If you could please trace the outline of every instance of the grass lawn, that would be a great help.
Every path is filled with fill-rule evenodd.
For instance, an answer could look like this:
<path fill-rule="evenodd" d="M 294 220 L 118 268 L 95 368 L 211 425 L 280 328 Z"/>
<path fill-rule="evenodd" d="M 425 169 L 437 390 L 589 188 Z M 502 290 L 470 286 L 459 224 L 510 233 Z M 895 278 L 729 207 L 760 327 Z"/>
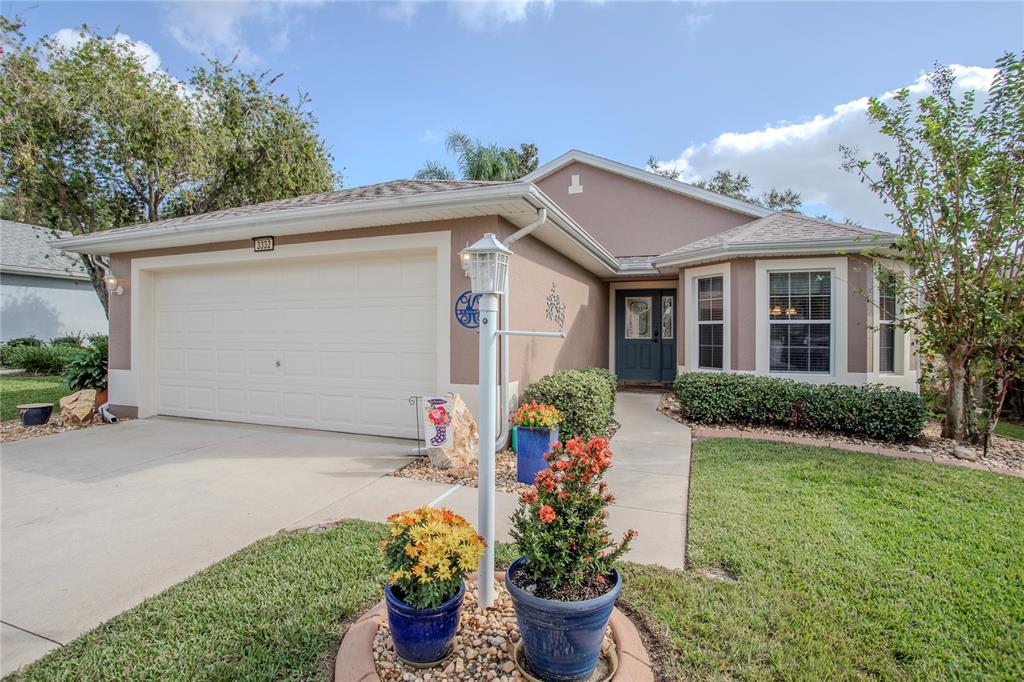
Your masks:
<path fill-rule="evenodd" d="M 31 376 L 17 375 L 0 377 L 0 420 L 5 421 L 20 418 L 16 405 L 21 404 L 46 402 L 55 404 L 55 411 L 59 410 L 57 405 L 60 398 L 72 393 L 61 382 L 61 378 L 52 376 Z"/>
<path fill-rule="evenodd" d="M 1007 421 L 1001 421 L 996 424 L 995 433 L 1005 437 L 1021 440 L 1024 440 L 1024 425 L 1019 424 Z"/>
<path fill-rule="evenodd" d="M 700 679 L 1024 679 L 1024 480 L 954 467 L 808 447 L 738 440 L 708 440 L 695 443 L 691 469 L 689 558 L 691 566 L 725 567 L 740 579 L 734 584 L 642 566 L 629 567 L 624 597 L 651 614 L 672 644 L 671 671 L 680 677 Z"/>
<path fill-rule="evenodd" d="M 1024 480 L 947 466 L 782 444 L 732 440 L 711 440 L 695 443 L 690 500 L 690 555 L 693 566 L 723 566 L 738 577 L 736 584 L 717 581 L 693 573 L 627 563 L 624 599 L 641 612 L 668 648 L 662 662 L 669 677 L 685 679 L 1022 679 L 1024 665 Z M 327 533 L 275 534 L 119 616 L 26 669 L 16 679 L 34 680 L 165 679 L 327 680 L 338 628 L 380 598 L 383 570 L 376 546 L 383 526 L 349 520 Z M 508 562 L 516 554 L 511 546 L 498 547 L 498 560 Z"/>

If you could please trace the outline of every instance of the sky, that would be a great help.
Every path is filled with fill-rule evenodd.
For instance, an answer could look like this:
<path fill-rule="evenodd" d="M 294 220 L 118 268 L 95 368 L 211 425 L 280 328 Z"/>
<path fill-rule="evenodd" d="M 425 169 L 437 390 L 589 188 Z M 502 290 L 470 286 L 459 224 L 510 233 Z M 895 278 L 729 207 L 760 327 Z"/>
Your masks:
<path fill-rule="evenodd" d="M 840 169 L 839 144 L 858 146 L 865 154 L 884 147 L 884 141 L 866 117 L 867 100 L 910 86 L 916 98 L 928 92 L 923 78 L 937 63 L 955 65 L 958 89 L 988 90 L 994 61 L 1003 51 L 1024 51 L 1024 2 L 657 2 L 563 2 L 539 0 L 480 2 L 89 2 L 1 1 L 4 16 L 20 15 L 30 38 L 54 33 L 71 40 L 82 23 L 134 41 L 149 65 L 182 79 L 208 55 L 231 59 L 246 69 L 284 74 L 277 84 L 286 92 L 307 91 L 322 134 L 347 187 L 412 176 L 428 158 L 452 164 L 444 149 L 444 133 L 456 128 L 485 142 L 511 146 L 527 141 L 538 145 L 542 163 L 575 148 L 642 168 L 652 154 L 694 182 L 722 167 L 748 174 L 756 191 L 788 186 L 803 194 L 804 211 L 886 228 L 885 206 L 853 177 Z"/>

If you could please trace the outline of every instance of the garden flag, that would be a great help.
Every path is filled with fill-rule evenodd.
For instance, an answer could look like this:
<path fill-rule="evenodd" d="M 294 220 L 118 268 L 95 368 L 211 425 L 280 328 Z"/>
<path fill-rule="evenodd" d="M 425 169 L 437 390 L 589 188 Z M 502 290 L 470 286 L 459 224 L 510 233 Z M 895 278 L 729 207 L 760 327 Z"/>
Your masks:
<path fill-rule="evenodd" d="M 423 400 L 425 441 L 429 447 L 442 448 L 451 448 L 453 443 L 451 424 L 452 420 L 449 402 L 448 398 L 440 397 L 425 396 Z"/>

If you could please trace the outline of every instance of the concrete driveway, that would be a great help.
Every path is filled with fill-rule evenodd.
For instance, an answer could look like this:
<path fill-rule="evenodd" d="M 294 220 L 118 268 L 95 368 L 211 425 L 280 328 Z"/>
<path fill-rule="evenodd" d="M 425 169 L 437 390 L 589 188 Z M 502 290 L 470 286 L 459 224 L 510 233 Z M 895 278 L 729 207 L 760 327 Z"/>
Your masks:
<path fill-rule="evenodd" d="M 371 490 L 375 483 L 388 487 L 387 474 L 407 461 L 412 441 L 292 429 L 169 418 L 154 418 L 18 441 L 2 445 L 2 671 L 3 675 L 258 539 L 284 528 L 315 523 L 330 509 L 334 515 L 378 519 L 395 510 L 396 498 L 385 499 Z M 404 480 L 401 505 L 429 502 L 444 487 Z"/>

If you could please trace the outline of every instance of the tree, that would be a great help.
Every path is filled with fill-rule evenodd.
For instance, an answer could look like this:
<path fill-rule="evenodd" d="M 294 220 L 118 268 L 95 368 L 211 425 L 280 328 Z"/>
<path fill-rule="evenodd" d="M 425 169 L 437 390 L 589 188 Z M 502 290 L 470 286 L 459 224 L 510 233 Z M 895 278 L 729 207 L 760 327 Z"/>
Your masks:
<path fill-rule="evenodd" d="M 998 71 L 990 90 L 988 102 L 979 110 L 973 90 L 958 98 L 953 93 L 954 77 L 950 68 L 940 67 L 927 78 L 933 93 L 911 106 L 909 90 L 900 90 L 890 103 L 872 98 L 867 115 L 895 145 L 895 152 L 878 152 L 869 159 L 861 159 L 856 149 L 841 147 L 845 169 L 854 173 L 889 205 L 888 217 L 901 232 L 895 247 L 910 267 L 911 276 L 892 279 L 900 305 L 897 323 L 914 332 L 920 346 L 943 356 L 949 372 L 943 435 L 962 441 L 985 442 L 993 429 L 1011 380 L 1021 377 L 1024 336 L 1024 58 L 1007 53 L 997 61 Z M 976 415 L 976 397 L 980 392 L 984 418 L 980 427 Z"/>
<path fill-rule="evenodd" d="M 332 189 L 336 181 L 330 158 L 316 132 L 316 121 L 297 104 L 268 90 L 273 80 L 234 71 L 232 66 L 213 62 L 209 69 L 196 69 L 186 85 L 162 71 L 148 72 L 130 42 L 103 36 L 83 26 L 78 44 L 68 48 L 47 37 L 29 44 L 19 24 L 0 17 L 3 53 L 0 57 L 0 157 L 3 161 L 0 209 L 2 216 L 84 235 L 138 222 Z M 101 257 L 80 256 L 105 311 L 107 306 L 106 263 Z"/>
<path fill-rule="evenodd" d="M 709 180 L 701 179 L 693 183 L 697 187 L 767 208 L 773 211 L 785 211 L 798 212 L 802 204 L 801 194 L 789 188 L 780 191 L 773 187 L 759 195 L 751 194 L 751 183 L 749 177 L 745 174 L 724 169 L 718 169 Z M 655 156 L 651 154 L 647 163 L 647 169 L 653 173 L 674 180 L 681 180 L 682 172 L 658 162 Z"/>
<path fill-rule="evenodd" d="M 465 180 L 478 180 L 509 181 L 517 179 L 536 169 L 538 162 L 536 144 L 521 144 L 519 150 L 492 144 L 486 145 L 457 130 L 453 130 L 446 135 L 446 150 L 456 157 L 459 175 Z M 456 173 L 439 161 L 427 161 L 415 175 L 416 179 L 450 180 L 456 178 Z"/>

